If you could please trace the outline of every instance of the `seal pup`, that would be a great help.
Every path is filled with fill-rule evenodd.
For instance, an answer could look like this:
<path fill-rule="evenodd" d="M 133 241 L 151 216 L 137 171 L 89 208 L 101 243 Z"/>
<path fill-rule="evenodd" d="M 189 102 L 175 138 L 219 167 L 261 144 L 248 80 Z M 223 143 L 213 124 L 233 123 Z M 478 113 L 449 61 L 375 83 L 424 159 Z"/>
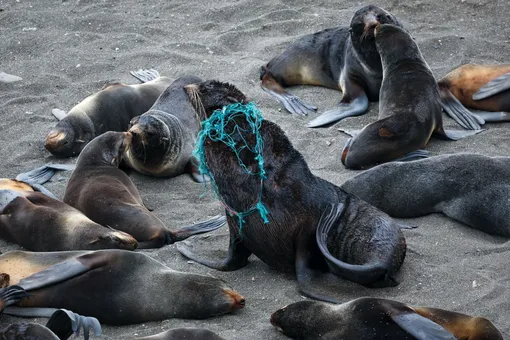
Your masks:
<path fill-rule="evenodd" d="M 231 116 L 221 118 L 227 123 L 224 130 L 217 133 L 229 135 L 244 151 L 239 153 L 239 158 L 226 144 L 206 139 L 204 143 L 206 163 L 226 211 L 230 234 L 230 243 L 227 259 L 219 261 L 200 258 L 187 248 L 178 245 L 177 249 L 186 257 L 209 267 L 225 271 L 231 271 L 247 266 L 249 256 L 253 253 L 268 265 L 279 270 L 296 273 L 300 291 L 310 297 L 331 301 L 333 299 L 315 293 L 311 287 L 310 280 L 317 274 L 338 282 L 339 278 L 328 271 L 347 279 L 370 287 L 394 286 L 398 283 L 392 277 L 404 261 L 406 246 L 402 231 L 390 217 L 368 204 L 346 193 L 336 186 L 312 174 L 302 156 L 293 146 L 282 130 L 274 123 L 263 119 L 259 131 L 264 146 L 257 158 L 263 157 L 267 177 L 263 180 L 246 172 L 240 163 L 253 173 L 260 172 L 254 153 L 249 152 L 257 139 L 247 122 L 246 117 L 238 112 L 231 112 Z M 196 92 L 195 97 L 207 118 L 216 110 L 233 103 L 246 103 L 246 97 L 232 85 L 213 81 L 209 81 L 189 90 Z M 258 195 L 269 212 L 267 224 L 257 213 L 242 216 L 243 224 L 241 233 L 239 212 L 246 212 L 255 205 Z M 333 260 L 331 254 L 340 257 Z M 328 243 L 319 245 L 317 241 Z M 243 149 L 244 142 L 249 146 Z"/>
<path fill-rule="evenodd" d="M 459 313 L 439 309 L 423 307 L 412 307 L 396 301 L 377 298 L 363 297 L 338 305 L 334 305 L 313 301 L 300 301 L 284 307 L 272 314 L 270 320 L 272 324 L 290 338 L 302 340 L 323 340 L 354 339 L 359 338 L 365 340 L 459 340 L 503 340 L 502 335 L 489 320 L 479 317 L 473 317 Z"/>
<path fill-rule="evenodd" d="M 482 231 L 491 234 L 510 237 L 510 222 L 508 218 L 508 199 L 510 195 L 510 157 L 491 157 L 475 154 L 453 154 L 436 156 L 431 158 L 408 163 L 397 162 L 380 165 L 347 180 L 341 187 L 346 191 L 360 198 L 394 217 L 403 218 L 417 217 L 433 213 L 442 213 L 455 220 Z"/>
<path fill-rule="evenodd" d="M 510 64 L 494 65 L 467 64 L 459 67 L 449 73 L 441 79 L 438 83 L 440 90 L 443 108 L 457 123 L 467 129 L 477 130 L 486 122 L 493 122 L 510 121 Z M 481 110 L 473 113 L 466 108 Z"/>
<path fill-rule="evenodd" d="M 11 286 L 0 290 L 0 306 L 18 305 L 4 309 L 4 314 L 37 317 L 48 312 L 47 308 L 64 308 L 80 314 L 97 318 L 99 322 L 112 325 L 121 325 L 163 320 L 172 318 L 201 319 L 231 312 L 244 307 L 245 299 L 221 280 L 213 277 L 175 271 L 146 255 L 141 253 L 121 250 L 101 250 L 92 252 L 64 252 L 36 253 L 16 251 L 0 255 L 0 272 L 11 275 Z"/>
<path fill-rule="evenodd" d="M 195 180 L 202 181 L 203 177 L 199 174 L 191 156 L 196 136 L 200 127 L 200 123 L 186 93 L 184 87 L 191 84 L 203 82 L 201 78 L 194 76 L 185 76 L 174 81 L 159 97 L 153 106 L 144 114 L 131 120 L 130 132 L 132 137 L 124 152 L 123 159 L 127 166 L 143 174 L 158 177 L 171 177 L 179 175 L 186 171 L 190 172 Z"/>
<path fill-rule="evenodd" d="M 426 157 L 426 153 L 419 149 L 425 148 L 433 133 L 445 139 L 456 140 L 481 132 L 481 130 L 467 131 L 456 131 L 444 130 L 442 120 L 442 111 L 439 90 L 432 72 L 423 57 L 417 45 L 409 33 L 398 26 L 387 24 L 377 25 L 374 31 L 375 45 L 380 56 L 383 69 L 383 78 L 379 98 L 379 119 L 363 128 L 357 135 L 347 141 L 341 154 L 341 160 L 347 169 L 362 169 L 400 158 L 404 160 L 411 160 L 417 157 Z"/>
<path fill-rule="evenodd" d="M 313 106 L 302 102 L 299 98 L 286 91 L 284 87 L 296 85 L 317 85 L 342 91 L 342 97 L 337 107 L 327 111 L 308 123 L 308 127 L 318 127 L 334 123 L 346 117 L 362 115 L 368 111 L 369 101 L 377 101 L 382 80 L 382 68 L 379 54 L 375 46 L 373 32 L 376 25 L 389 23 L 401 26 L 397 18 L 387 11 L 377 6 L 369 5 L 356 11 L 350 22 L 350 26 L 342 26 L 328 29 L 304 36 L 290 46 L 279 56 L 272 59 L 269 63 L 262 67 L 261 74 L 261 86 L 263 90 L 278 99 L 289 112 L 306 115 L 310 111 L 317 110 Z"/>
<path fill-rule="evenodd" d="M 118 82 L 105 85 L 101 91 L 91 95 L 75 106 L 65 115 L 60 114 L 56 111 L 52 112 L 60 122 L 46 135 L 45 148 L 56 157 L 69 157 L 78 155 L 87 143 L 97 136 L 107 131 L 126 131 L 132 118 L 140 115 L 147 111 L 154 103 L 158 97 L 171 83 L 171 79 L 164 77 L 160 77 L 156 70 L 139 70 L 131 74 L 141 80 L 144 84 L 126 85 Z"/>
<path fill-rule="evenodd" d="M 118 167 L 122 159 L 126 146 L 130 144 L 131 136 L 130 132 L 114 132 L 110 131 L 98 136 L 85 147 L 79 157 L 76 166 L 67 185 L 63 201 L 82 212 L 94 222 L 123 231 L 134 237 L 138 242 L 138 248 L 157 248 L 183 240 L 193 235 L 212 231 L 222 226 L 226 220 L 218 216 L 206 221 L 175 230 L 168 230 L 163 223 L 144 206 L 142 199 L 136 187 L 127 174 Z"/>
<path fill-rule="evenodd" d="M 151 336 L 134 338 L 134 340 L 226 340 L 213 332 L 207 329 L 201 328 L 177 328 Z"/>

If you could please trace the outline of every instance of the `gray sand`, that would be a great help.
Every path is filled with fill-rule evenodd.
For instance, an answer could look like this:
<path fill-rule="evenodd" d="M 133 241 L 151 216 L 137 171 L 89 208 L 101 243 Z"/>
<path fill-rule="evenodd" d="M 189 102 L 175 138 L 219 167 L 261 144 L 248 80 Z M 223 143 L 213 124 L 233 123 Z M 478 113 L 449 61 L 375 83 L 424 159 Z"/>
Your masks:
<path fill-rule="evenodd" d="M 44 136 L 56 122 L 51 113 L 52 108 L 68 109 L 110 81 L 137 82 L 128 72 L 134 69 L 152 67 L 171 77 L 190 74 L 232 82 L 258 103 L 267 118 L 281 125 L 315 174 L 337 184 L 357 173 L 343 168 L 339 160 L 340 152 L 347 136 L 334 129 L 305 129 L 305 120 L 290 115 L 259 88 L 259 68 L 299 36 L 333 26 L 348 24 L 355 10 L 366 3 L 360 1 L 262 0 L 219 1 L 51 0 L 0 0 L 0 71 L 22 77 L 23 81 L 0 85 L 0 176 L 8 177 L 55 160 L 43 148 Z M 399 275 L 400 285 L 395 288 L 372 290 L 347 282 L 336 287 L 337 297 L 342 300 L 368 295 L 395 299 L 410 304 L 437 307 L 487 317 L 507 336 L 510 332 L 510 244 L 505 240 L 476 231 L 438 215 L 408 220 L 420 228 L 404 231 L 408 244 L 408 255 Z M 387 0 L 376 3 L 398 16 L 416 39 L 426 59 L 438 78 L 463 63 L 507 63 L 510 40 L 510 2 L 503 0 L 419 0 L 397 1 Z M 170 320 L 123 327 L 104 326 L 104 339 L 123 339 L 136 335 L 154 334 L 174 327 L 191 326 L 207 327 L 228 339 L 285 339 L 268 322 L 270 314 L 278 308 L 303 298 L 297 293 L 294 277 L 275 272 L 255 257 L 246 268 L 230 273 L 217 272 L 187 261 L 177 253 L 174 245 L 145 252 L 174 269 L 217 276 L 226 280 L 247 298 L 246 308 L 234 314 L 202 321 Z M 160 180 L 134 174 L 132 178 L 147 202 L 170 228 L 184 225 L 223 212 L 211 193 L 201 198 L 204 188 L 185 175 L 167 180 Z M 491 124 L 479 135 L 457 142 L 433 140 L 428 149 L 434 154 L 473 152 L 491 155 L 510 155 L 508 124 Z M 224 227 L 208 236 L 200 236 L 190 240 L 196 250 L 211 257 L 224 257 L 228 242 L 228 230 Z M 339 92 L 316 87 L 299 87 L 291 90 L 305 100 L 318 105 L 321 113 L 339 100 Z M 348 119 L 337 125 L 349 129 L 358 129 L 376 119 L 378 104 L 372 104 L 368 115 Z M 70 174 L 60 174 L 47 187 L 61 197 Z M 0 319 L 0 327 L 20 320 L 3 315 Z M 18 249 L 16 245 L 0 242 L 1 252 Z M 446 126 L 461 129 L 447 117 Z"/>

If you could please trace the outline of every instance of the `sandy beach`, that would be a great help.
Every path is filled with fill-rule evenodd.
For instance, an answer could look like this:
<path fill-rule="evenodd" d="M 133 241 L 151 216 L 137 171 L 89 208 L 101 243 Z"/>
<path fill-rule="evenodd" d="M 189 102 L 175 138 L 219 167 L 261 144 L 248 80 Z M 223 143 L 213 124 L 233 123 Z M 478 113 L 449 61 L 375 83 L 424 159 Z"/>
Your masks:
<path fill-rule="evenodd" d="M 303 0 L 174 1 L 96 0 L 0 0 L 0 71 L 22 77 L 23 81 L 0 85 L 0 177 L 11 177 L 49 162 L 75 163 L 76 159 L 55 159 L 44 148 L 44 136 L 57 122 L 50 112 L 55 108 L 67 110 L 110 81 L 138 83 L 128 72 L 140 68 L 156 68 L 161 74 L 174 78 L 189 74 L 233 83 L 258 104 L 266 118 L 279 124 L 305 158 L 314 174 L 339 185 L 358 172 L 345 170 L 340 161 L 340 152 L 348 136 L 338 131 L 339 127 L 359 129 L 377 118 L 378 104 L 373 102 L 367 115 L 347 119 L 327 129 L 307 129 L 304 124 L 316 114 L 305 119 L 290 115 L 259 87 L 259 68 L 300 36 L 330 27 L 348 24 L 355 10 L 370 3 L 361 1 Z M 441 215 L 432 215 L 405 221 L 420 228 L 404 231 L 408 246 L 407 256 L 398 277 L 401 284 L 396 288 L 370 289 L 349 282 L 333 287 L 338 299 L 345 301 L 366 295 L 395 299 L 412 305 L 436 307 L 489 318 L 507 339 L 510 335 L 510 241 L 468 228 Z M 447 1 L 425 0 L 387 0 L 373 3 L 395 14 L 415 38 L 424 56 L 438 79 L 462 63 L 508 63 L 510 44 L 510 2 L 506 0 L 457 0 Z M 269 315 L 282 306 L 303 299 L 297 292 L 295 277 L 274 271 L 252 255 L 249 266 L 234 272 L 218 272 L 188 261 L 172 245 L 159 249 L 142 251 L 175 270 L 218 276 L 246 297 L 246 307 L 236 313 L 201 321 L 176 319 L 121 327 L 103 326 L 103 339 L 126 339 L 134 336 L 151 335 L 176 327 L 206 327 L 228 339 L 287 339 L 269 324 Z M 211 192 L 202 197 L 204 186 L 193 182 L 188 174 L 170 179 L 157 179 L 133 173 L 131 177 L 147 203 L 170 229 L 223 213 L 219 203 Z M 433 139 L 428 148 L 432 155 L 464 152 L 510 156 L 510 123 L 486 124 L 484 133 L 456 142 Z M 208 235 L 195 237 L 189 240 L 196 252 L 215 258 L 225 257 L 228 244 L 228 229 L 224 227 Z M 340 98 L 340 92 L 317 87 L 297 87 L 290 90 L 306 101 L 317 105 L 320 113 L 336 104 Z M 62 198 L 70 173 L 60 173 L 46 187 Z M 0 314 L 0 329 L 21 319 Z M 0 251 L 4 253 L 21 247 L 0 240 Z M 444 119 L 448 128 L 462 129 L 449 118 Z M 45 323 L 46 319 L 34 319 L 35 323 Z"/>

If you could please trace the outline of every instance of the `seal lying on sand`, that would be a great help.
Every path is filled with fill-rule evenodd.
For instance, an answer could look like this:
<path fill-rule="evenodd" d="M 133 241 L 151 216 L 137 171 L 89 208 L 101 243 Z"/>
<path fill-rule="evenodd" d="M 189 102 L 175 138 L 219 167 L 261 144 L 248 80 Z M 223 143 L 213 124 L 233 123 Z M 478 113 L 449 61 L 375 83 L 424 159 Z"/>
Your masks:
<path fill-rule="evenodd" d="M 97 318 L 100 322 L 114 325 L 131 324 L 177 318 L 202 319 L 230 312 L 243 307 L 245 299 L 221 280 L 211 277 L 174 271 L 144 254 L 121 250 L 102 250 L 93 252 L 65 252 L 35 253 L 16 251 L 0 255 L 0 273 L 8 273 L 11 277 L 11 287 L 0 289 L 0 307 L 16 304 L 22 308 L 9 307 L 3 312 L 10 315 L 37 317 L 48 312 L 47 308 L 64 308 L 82 314 Z"/>
<path fill-rule="evenodd" d="M 369 286 L 390 286 L 398 284 L 391 278 L 404 261 L 406 246 L 402 232 L 391 218 L 365 202 L 347 194 L 336 186 L 312 174 L 302 156 L 292 145 L 281 129 L 275 124 L 257 117 L 252 104 L 244 105 L 246 97 L 232 85 L 216 82 L 207 82 L 194 89 L 206 116 L 210 118 L 214 111 L 228 105 L 221 114 L 232 108 L 230 115 L 221 116 L 225 129 L 212 131 L 211 135 L 217 136 L 228 135 L 231 139 L 228 145 L 236 145 L 239 151 L 237 155 L 223 142 L 205 138 L 205 162 L 228 214 L 227 219 L 230 232 L 230 243 L 228 257 L 222 261 L 213 261 L 199 258 L 185 247 L 178 246 L 178 250 L 186 257 L 212 268 L 229 271 L 244 267 L 248 262 L 248 257 L 253 253 L 269 266 L 285 271 L 296 272 L 300 290 L 303 294 L 320 299 L 329 299 L 310 291 L 310 279 L 318 272 L 330 271 L 344 278 Z M 259 119 L 258 137 L 244 114 L 249 110 Z M 257 214 L 238 213 L 257 210 L 261 201 L 268 211 L 267 223 Z M 246 172 L 259 173 L 260 158 L 264 162 L 266 178 L 262 180 Z M 258 154 L 252 153 L 259 137 L 263 145 Z M 325 273 L 326 277 L 338 281 L 338 277 Z M 213 120 L 203 126 L 217 126 Z M 221 99 L 218 93 L 225 93 Z"/>
<path fill-rule="evenodd" d="M 382 80 L 382 68 L 379 54 L 376 49 L 374 41 L 373 30 L 376 25 L 389 23 L 401 26 L 398 19 L 390 13 L 381 8 L 370 5 L 357 10 L 351 21 L 350 26 L 342 26 L 321 31 L 301 38 L 285 50 L 282 55 L 274 58 L 266 65 L 261 68 L 261 85 L 264 91 L 277 98 L 290 113 L 304 114 L 317 109 L 312 106 L 304 103 L 297 97 L 284 90 L 284 87 L 296 85 L 315 85 L 342 90 L 342 97 L 337 107 L 324 113 L 308 123 L 308 127 L 318 127 L 336 122 L 346 117 L 360 115 L 366 113 L 368 109 L 369 101 L 377 101 Z"/>
<path fill-rule="evenodd" d="M 172 231 L 166 228 L 164 224 L 144 206 L 138 190 L 127 174 L 118 168 L 126 147 L 130 142 L 132 134 L 124 132 L 108 132 L 97 137 L 86 146 L 79 157 L 76 166 L 67 185 L 64 197 L 64 202 L 81 211 L 94 222 L 123 231 L 133 236 L 138 242 L 138 248 L 156 248 L 183 240 L 193 235 L 212 231 L 222 226 L 225 221 L 224 217 L 215 217 L 209 220 Z"/>
<path fill-rule="evenodd" d="M 441 94 L 443 108 L 454 120 L 466 129 L 479 129 L 481 124 L 488 122 L 510 121 L 510 65 L 489 65 L 467 64 L 461 66 L 449 73 L 438 82 Z M 477 110 L 481 110 L 473 114 L 465 107 Z"/>
<path fill-rule="evenodd" d="M 147 111 L 154 103 L 158 97 L 170 84 L 171 80 L 166 77 L 160 77 L 156 70 L 140 71 L 131 73 L 136 77 L 144 82 L 143 84 L 127 85 L 120 83 L 107 84 L 102 90 L 90 96 L 72 108 L 67 115 L 58 114 L 54 110 L 54 114 L 60 121 L 46 136 L 45 148 L 55 156 L 60 157 L 69 157 L 78 155 L 87 143 L 97 136 L 107 131 L 126 131 L 132 118 L 140 115 Z"/>
<path fill-rule="evenodd" d="M 276 311 L 271 317 L 271 323 L 286 335 L 294 339 L 305 340 L 327 340 L 350 339 L 377 340 L 461 340 L 503 340 L 502 335 L 490 321 L 484 318 L 470 316 L 445 310 L 423 307 L 412 307 L 396 301 L 366 297 L 356 299 L 340 305 L 334 305 L 313 301 L 302 301 L 291 304 Z"/>
<path fill-rule="evenodd" d="M 434 133 L 443 138 L 455 140 L 476 134 L 482 130 L 468 131 L 452 131 L 444 130 L 442 120 L 442 111 L 439 91 L 433 74 L 412 37 L 403 29 L 394 25 L 376 25 L 374 32 L 375 45 L 381 57 L 384 78 L 381 87 L 379 105 L 379 120 L 364 127 L 359 134 L 347 141 L 341 155 L 341 161 L 347 168 L 356 169 L 362 169 L 400 158 L 407 160 L 426 156 L 421 149 L 425 147 Z"/>
<path fill-rule="evenodd" d="M 129 131 L 132 137 L 124 152 L 123 159 L 129 167 L 143 174 L 159 177 L 173 177 L 181 174 L 186 170 L 192 173 L 194 179 L 199 181 L 203 178 L 197 171 L 191 157 L 195 140 L 200 126 L 194 109 L 190 102 L 184 87 L 191 84 L 204 81 L 196 76 L 186 76 L 176 80 L 163 92 L 149 111 L 138 117 L 133 118 Z"/>
<path fill-rule="evenodd" d="M 173 329 L 156 335 L 144 337 L 136 338 L 133 340 L 226 340 L 211 331 L 206 329 L 198 328 L 179 328 L 177 329 Z"/>
<path fill-rule="evenodd" d="M 508 199 L 510 195 L 510 157 L 491 157 L 474 154 L 453 154 L 436 156 L 431 158 L 408 163 L 399 162 L 380 165 L 364 172 L 346 181 L 341 187 L 346 191 L 362 199 L 394 217 L 404 218 L 421 216 L 432 213 L 443 213 L 451 218 L 487 233 L 510 237 L 510 227 Z"/>

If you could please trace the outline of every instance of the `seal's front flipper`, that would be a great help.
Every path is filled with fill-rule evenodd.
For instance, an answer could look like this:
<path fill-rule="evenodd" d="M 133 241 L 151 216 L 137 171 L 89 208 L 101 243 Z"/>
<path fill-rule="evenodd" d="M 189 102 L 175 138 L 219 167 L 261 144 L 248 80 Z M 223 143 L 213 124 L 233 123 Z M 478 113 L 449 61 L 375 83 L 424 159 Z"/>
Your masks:
<path fill-rule="evenodd" d="M 8 306 L 16 303 L 22 299 L 23 298 L 28 296 L 27 292 L 21 287 L 16 285 L 14 286 L 10 286 L 6 288 L 1 288 L 0 291 L 0 314 L 4 309 L 4 308 Z"/>
<path fill-rule="evenodd" d="M 492 80 L 478 90 L 472 97 L 473 100 L 481 100 L 492 96 L 502 92 L 510 89 L 510 73 L 507 73 Z"/>
<path fill-rule="evenodd" d="M 510 112 L 499 112 L 479 111 L 474 111 L 473 114 L 485 120 L 485 122 L 497 122 L 510 121 Z"/>
<path fill-rule="evenodd" d="M 284 106 L 286 110 L 293 114 L 308 115 L 308 112 L 313 112 L 317 110 L 317 107 L 306 103 L 296 96 L 286 91 L 272 76 L 267 73 L 265 73 L 262 78 L 261 86 L 264 91 L 274 97 Z"/>
<path fill-rule="evenodd" d="M 394 160 L 394 162 L 405 162 L 412 161 L 420 159 L 429 158 L 429 153 L 427 150 L 419 149 L 410 152 L 400 158 Z"/>
<path fill-rule="evenodd" d="M 94 335 L 98 337 L 102 335 L 102 331 L 100 323 L 96 318 L 83 316 L 64 309 L 59 309 L 52 314 L 46 326 L 50 330 L 61 339 L 67 339 L 74 333 L 79 337 L 80 329 L 83 328 L 84 336 L 85 340 L 89 339 L 90 330 L 93 330 Z"/>
<path fill-rule="evenodd" d="M 441 138 L 452 140 L 454 141 L 477 134 L 485 130 L 483 129 L 479 130 L 470 130 L 466 131 L 454 130 L 446 130 L 438 131 L 438 136 L 443 137 Z"/>
<path fill-rule="evenodd" d="M 226 223 L 226 217 L 224 216 L 218 215 L 208 220 L 191 225 L 184 227 L 174 231 L 170 231 L 170 236 L 167 244 L 172 244 L 176 242 L 184 240 L 194 235 L 205 233 L 215 230 L 219 228 Z"/>
<path fill-rule="evenodd" d="M 452 119 L 465 129 L 470 130 L 477 130 L 481 128 L 481 125 L 485 124 L 485 122 L 482 118 L 475 115 L 470 112 L 451 92 L 447 87 L 440 86 L 441 103 L 444 110 Z"/>
<path fill-rule="evenodd" d="M 389 314 L 393 321 L 408 333 L 418 340 L 457 340 L 457 338 L 438 324 L 428 319 L 410 311 L 398 314 L 395 310 Z"/>
<path fill-rule="evenodd" d="M 52 110 L 52 113 L 59 121 L 63 119 L 67 116 L 67 113 L 63 110 L 56 108 Z"/>
<path fill-rule="evenodd" d="M 143 83 L 145 83 L 153 80 L 159 77 L 160 77 L 160 75 L 158 71 L 154 69 L 140 69 L 136 71 L 130 71 L 131 75 L 139 80 Z"/>
<path fill-rule="evenodd" d="M 337 122 L 345 118 L 350 117 L 362 115 L 366 113 L 368 109 L 369 103 L 366 93 L 363 90 L 360 95 L 349 102 L 346 102 L 343 100 L 338 104 L 336 108 L 327 111 L 318 117 L 309 122 L 307 126 L 311 128 L 320 127 L 332 124 Z"/>

